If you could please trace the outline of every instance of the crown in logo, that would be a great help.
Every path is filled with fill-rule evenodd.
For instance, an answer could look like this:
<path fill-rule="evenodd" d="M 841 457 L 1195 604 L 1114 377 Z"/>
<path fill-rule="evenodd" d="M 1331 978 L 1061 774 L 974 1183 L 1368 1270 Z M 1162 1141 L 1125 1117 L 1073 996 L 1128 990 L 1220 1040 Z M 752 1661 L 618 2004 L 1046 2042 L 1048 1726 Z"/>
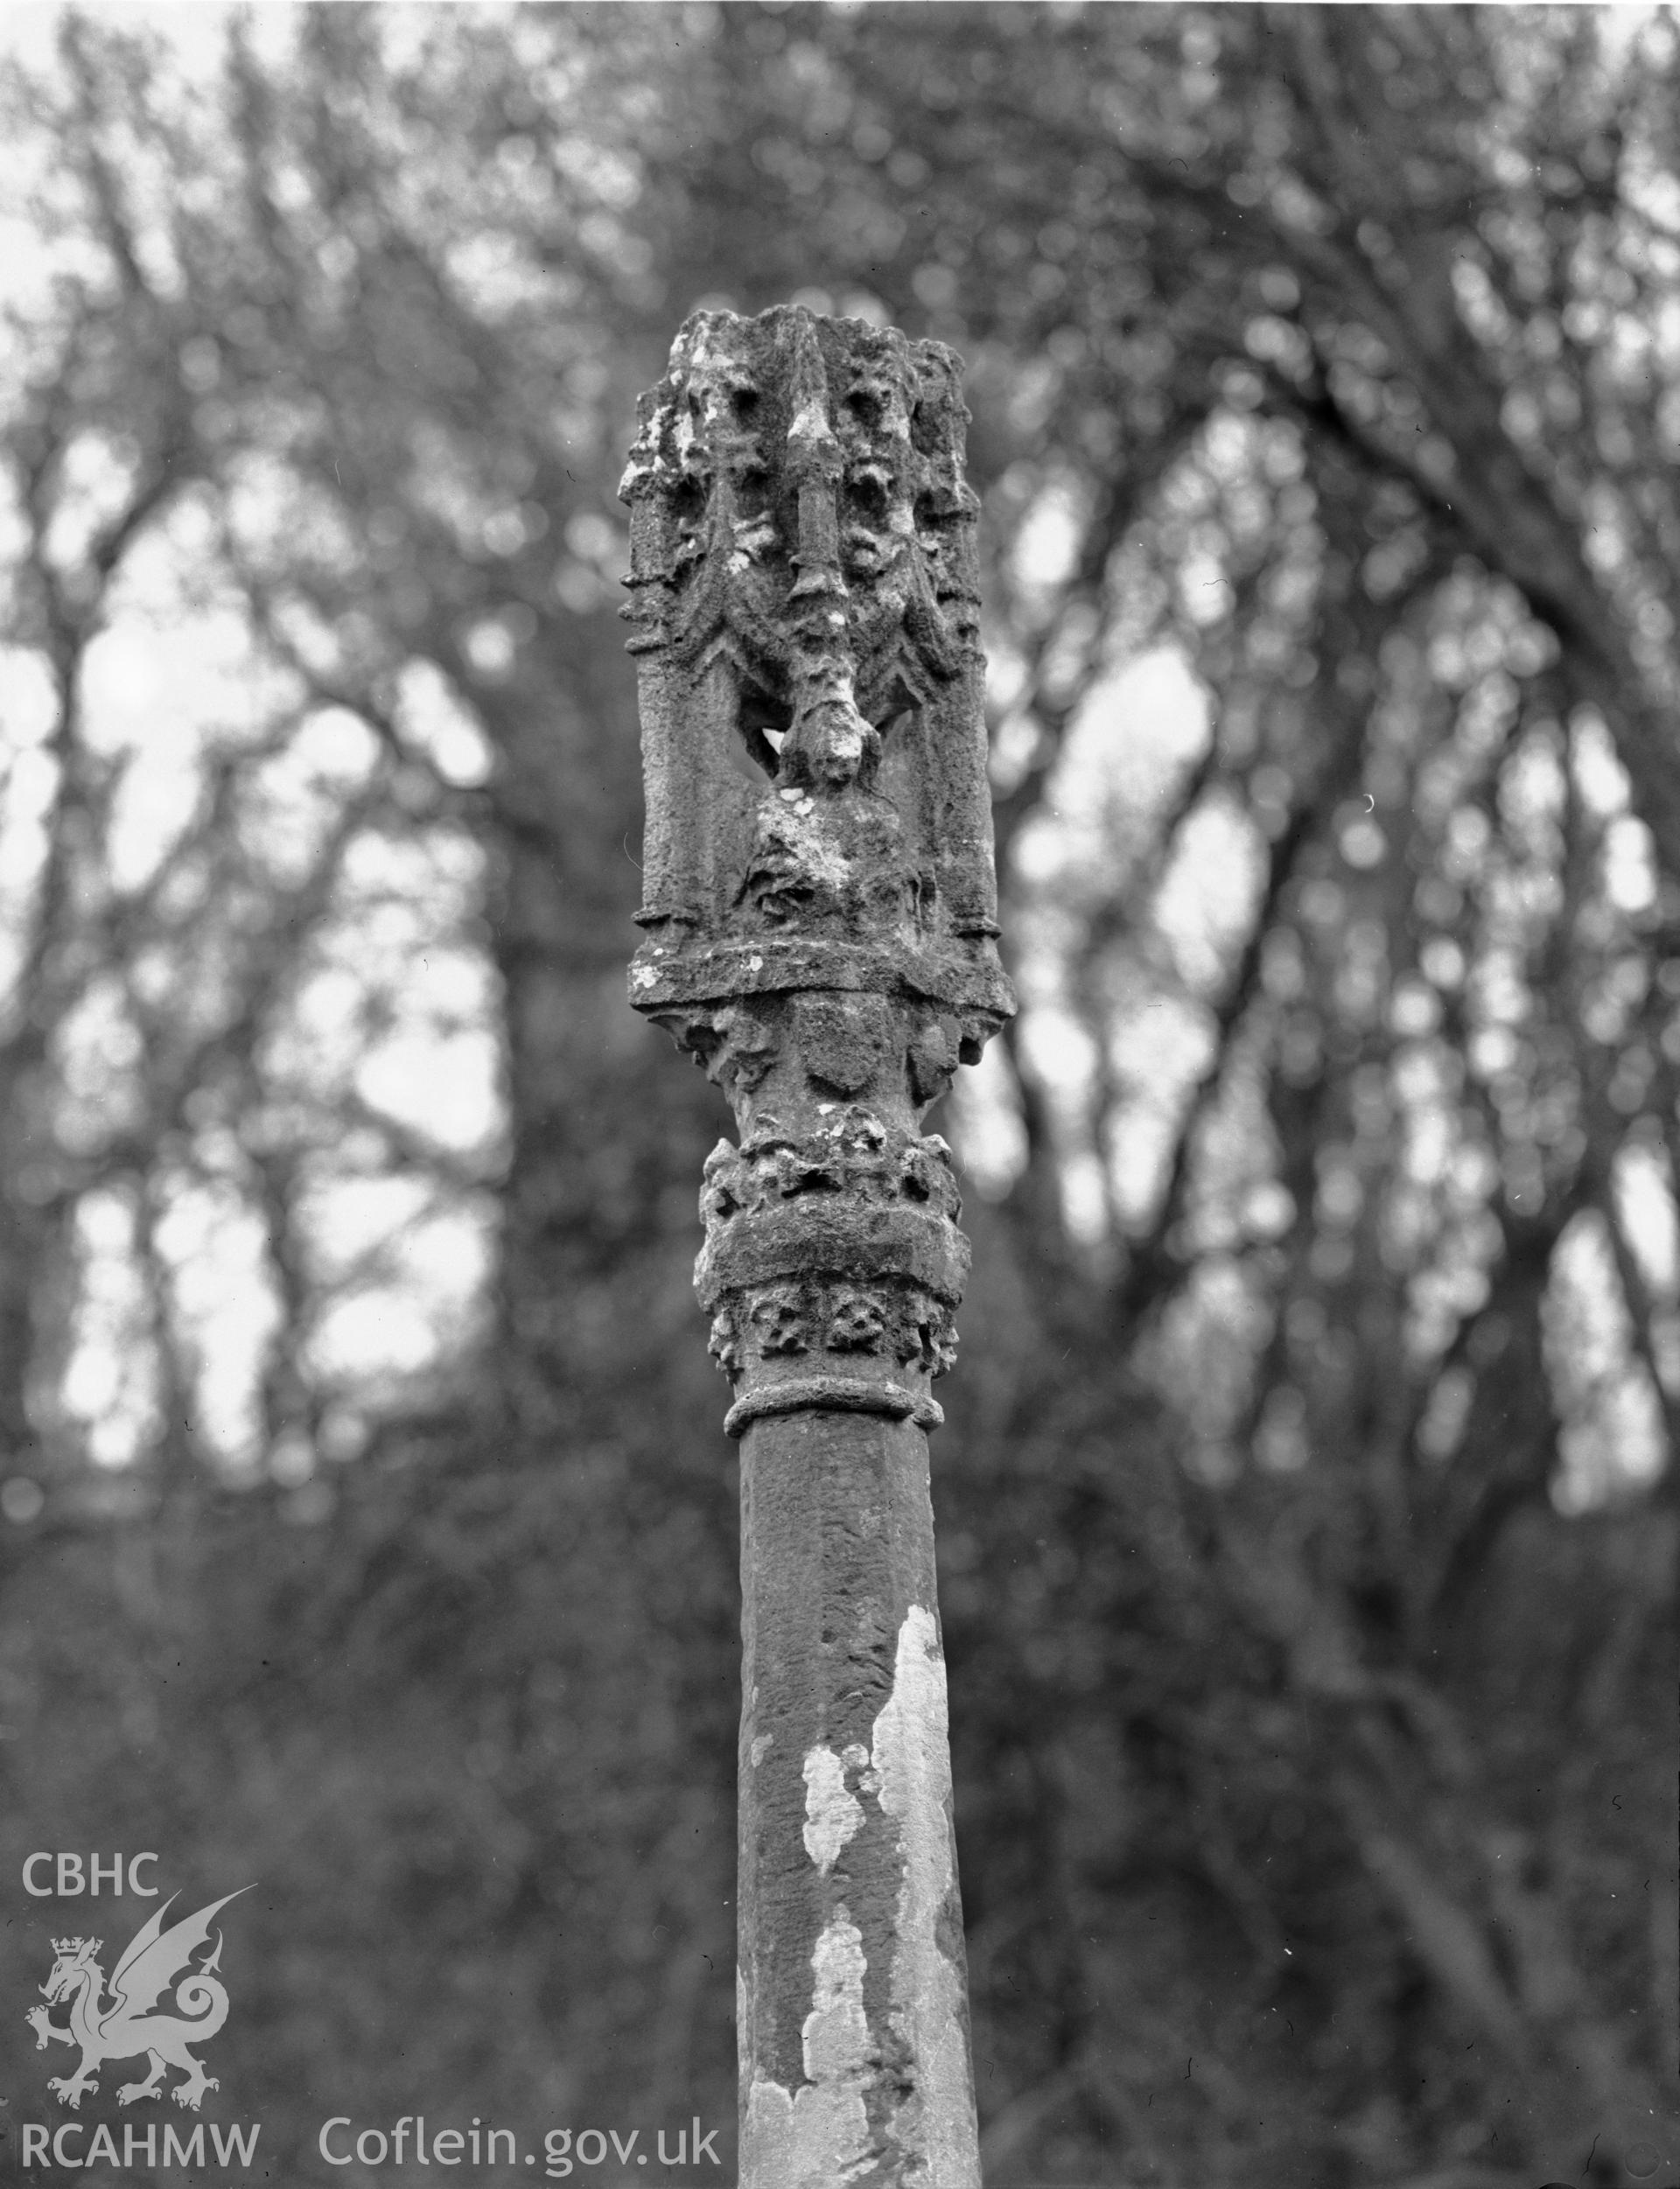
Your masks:
<path fill-rule="evenodd" d="M 86 1949 L 96 1953 L 102 1945 L 102 1941 L 97 1939 L 88 1940 L 78 1938 L 63 1940 L 53 1939 L 52 1942 L 56 1954 L 75 1954 Z"/>

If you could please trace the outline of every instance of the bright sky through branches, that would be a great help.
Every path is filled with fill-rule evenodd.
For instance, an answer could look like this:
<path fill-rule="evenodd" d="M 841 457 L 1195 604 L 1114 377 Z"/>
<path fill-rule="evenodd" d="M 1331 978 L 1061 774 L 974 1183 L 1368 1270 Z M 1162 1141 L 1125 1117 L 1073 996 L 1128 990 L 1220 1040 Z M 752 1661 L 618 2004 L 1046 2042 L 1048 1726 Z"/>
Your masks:
<path fill-rule="evenodd" d="M 490 964 L 479 837 L 461 818 L 416 822 L 415 781 L 471 796 L 490 776 L 493 746 L 471 701 L 513 678 L 543 618 L 497 575 L 459 629 L 458 688 L 430 661 L 385 663 L 375 707 L 347 690 L 368 616 L 251 580 L 277 540 L 349 583 L 381 518 L 343 500 L 324 457 L 296 458 L 319 419 L 258 381 L 263 423 L 228 456 L 216 491 L 177 492 L 129 544 L 80 671 L 80 733 L 102 809 L 97 914 L 121 947 L 65 1018 L 60 1136 L 88 1167 L 79 1223 L 84 1296 L 62 1380 L 66 1406 L 108 1465 L 144 1451 L 161 1406 L 136 1256 L 162 1257 L 214 1451 L 249 1472 L 266 1464 L 256 1424 L 287 1269 L 314 1301 L 299 1360 L 337 1405 L 375 1407 L 431 1373 L 486 1311 L 502 1137 L 500 998 Z M 1050 1112 L 1068 1229 L 1110 1276 L 1159 1213 L 1186 1118 L 1213 1094 L 1196 1136 L 1202 1184 L 1181 1229 L 1197 1252 L 1232 1257 L 1186 1326 L 1192 1352 L 1228 1344 L 1231 1269 L 1311 1217 L 1317 1280 L 1339 1282 L 1360 1210 L 1379 1213 L 1384 1278 L 1402 1292 L 1420 1361 L 1487 1297 L 1494 1241 L 1488 1196 L 1526 1189 L 1466 1124 L 1451 1018 L 1465 1013 L 1462 1058 L 1497 1111 L 1522 1058 L 1533 931 L 1554 878 L 1546 855 L 1508 857 L 1472 780 L 1508 731 L 1511 696 L 1545 650 L 1502 591 L 1461 569 L 1443 584 L 1425 646 L 1429 675 L 1464 702 L 1407 815 L 1382 787 L 1406 774 L 1390 752 L 1326 816 L 1330 861 L 1261 948 L 1261 994 L 1279 1024 L 1305 986 L 1303 936 L 1345 948 L 1334 1007 L 1393 1043 L 1390 1070 L 1366 1069 L 1363 1126 L 1322 1149 L 1316 1192 L 1284 1188 L 1250 1058 L 1209 1079 L 1232 1028 L 1221 1021 L 1293 794 L 1285 766 L 1250 763 L 1254 724 L 1219 711 L 1189 663 L 1236 615 L 1243 541 L 1277 528 L 1259 682 L 1290 709 L 1291 627 L 1323 575 L 1298 425 L 1241 395 L 1216 404 L 1163 479 L 1153 563 L 1125 546 L 1115 629 L 1054 639 L 1093 511 L 1081 468 L 1022 458 L 1000 475 L 991 514 L 1007 605 L 993 647 L 997 787 L 1006 798 L 1046 741 L 1028 695 L 1091 670 L 1038 809 L 1014 842 L 1012 936 L 1024 1006 L 1018 1058 Z M 554 528 L 543 614 L 593 612 L 622 567 L 621 528 L 592 508 L 557 521 L 520 479 L 466 459 L 438 404 L 414 421 L 414 502 L 462 567 L 505 572 Z M 1511 832 L 1544 842 L 1568 780 L 1602 827 L 1606 915 L 1642 916 L 1657 891 L 1651 840 L 1602 722 L 1579 710 L 1564 736 L 1530 736 L 1500 770 Z M 171 1037 L 238 1025 L 246 903 L 304 894 L 323 861 L 332 873 L 326 909 L 286 978 L 240 1101 L 210 1073 L 163 1125 L 143 1118 L 147 1077 Z M 55 794 L 54 697 L 38 657 L 13 652 L 4 708 L 10 776 L 0 822 L 0 953 L 24 931 Z M 69 571 L 133 486 L 142 451 L 122 430 L 89 421 L 63 451 L 44 555 Z M 453 237 L 439 260 L 480 332 L 550 294 L 499 213 Z M 1416 828 L 1438 830 L 1460 906 L 1486 885 L 1485 934 L 1434 934 L 1402 966 L 1409 906 L 1372 898 Z M 999 1057 L 962 1084 L 954 1124 L 982 1190 L 1003 1192 L 1026 1157 L 1022 1088 Z M 26 221 L 9 230 L 15 332 L 1 369 L 24 381 L 31 320 L 50 318 L 53 279 L 94 251 L 70 216 L 45 250 Z M 1673 1184 L 1661 1166 L 1623 1158 L 1617 1185 L 1631 1249 L 1656 1293 L 1676 1290 Z M 163 36 L 189 101 L 220 69 L 229 10 L 209 4 L 105 10 Z M 634 157 L 568 141 L 604 249 L 634 261 Z M 375 266 L 329 221 L 306 251 L 341 348 Z M 99 1167 L 106 1142 L 145 1122 L 161 1133 L 157 1207 L 133 1206 Z M 219 430 L 220 321 L 181 344 L 178 363 L 207 447 Z M 586 356 L 551 424 L 565 441 L 598 432 L 620 392 Z M 0 44 L 51 75 L 61 9 L 13 9 Z M 1583 1001 L 1592 1039 L 1619 1039 L 1630 1008 L 1623 966 Z M 141 253 L 169 289 L 157 177 L 136 163 Z M 1582 1272 L 1562 1346 L 1617 1272 L 1572 1242 Z M 264 54 L 283 56 L 300 12 L 271 6 L 251 18 Z M 318 213 L 303 171 L 280 164 L 273 187 L 307 228 Z M 538 163 L 524 138 L 493 185 L 520 206 Z M 1048 384 L 1045 360 L 1019 371 L 1004 407 L 1026 419 Z M 405 167 L 424 228 L 446 158 Z M 369 354 L 382 387 L 408 368 L 402 339 Z M 20 552 L 18 513 L 0 511 L 0 554 Z M 52 196 L 52 157 L 40 136 L 33 182 Z M 428 17 L 387 12 L 398 46 Z M 141 900 L 158 934 L 124 941 Z M 1586 1419 L 1604 1378 L 1572 1386 Z M 240 793 L 212 826 L 213 802 L 236 776 Z M 1404 584 L 1373 551 L 1373 585 Z"/>

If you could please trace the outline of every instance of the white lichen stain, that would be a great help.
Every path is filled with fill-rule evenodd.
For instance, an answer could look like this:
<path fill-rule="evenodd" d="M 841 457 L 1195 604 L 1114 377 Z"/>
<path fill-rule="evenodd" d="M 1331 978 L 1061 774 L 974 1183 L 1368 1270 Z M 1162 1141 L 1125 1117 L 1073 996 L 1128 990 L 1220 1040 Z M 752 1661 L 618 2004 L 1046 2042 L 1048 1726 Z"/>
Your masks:
<path fill-rule="evenodd" d="M 764 1756 L 774 1745 L 774 1736 L 771 1733 L 763 1733 L 755 1737 L 751 1746 L 751 1763 L 756 1769 L 761 1762 Z"/>
<path fill-rule="evenodd" d="M 841 1902 L 821 1934 L 810 1960 L 815 1976 L 812 2009 L 802 2026 L 804 2081 L 795 2095 L 768 2079 L 755 2078 L 750 2088 L 740 2160 L 742 2189 L 832 2189 L 869 2170 L 874 2158 L 864 2100 L 871 2049 L 863 2002 L 863 1981 L 866 1965 L 861 1933 Z"/>
<path fill-rule="evenodd" d="M 825 1876 L 831 1871 L 843 1848 L 862 1827 L 865 1820 L 862 1807 L 845 1786 L 845 1760 L 820 1743 L 807 1752 L 802 1771 L 806 1787 L 806 1820 L 802 1836 L 807 1853 Z M 854 1750 L 845 1752 L 849 1759 Z"/>
<path fill-rule="evenodd" d="M 774 549 L 778 542 L 778 535 L 774 522 L 767 516 L 759 515 L 732 521 L 732 528 L 737 549 L 756 560 Z"/>
<path fill-rule="evenodd" d="M 775 823 L 774 836 L 803 876 L 837 892 L 844 891 L 852 873 L 852 864 L 837 842 L 830 835 L 825 818 L 816 812 L 814 801 L 802 798 L 798 804 L 784 806 L 779 813 L 774 806 L 768 808 Z M 830 740 L 836 750 L 854 747 L 861 753 L 863 731 L 868 727 L 859 720 L 859 727 L 837 733 Z"/>
<path fill-rule="evenodd" d="M 899 1822 L 901 1874 L 890 1981 L 891 2022 L 908 2053 L 916 2087 L 894 2115 L 892 2131 L 901 2151 L 916 2158 L 904 2180 L 930 2189 L 979 2189 L 980 2172 L 961 1975 L 938 1944 L 937 1925 L 954 1882 L 948 1712 L 944 1667 L 935 1619 L 929 1610 L 912 1605 L 899 1633 L 892 1692 L 874 1724 L 872 1756 L 880 1808 Z"/>
<path fill-rule="evenodd" d="M 808 2083 L 830 2083 L 859 2072 L 867 2063 L 870 2047 L 863 2000 L 863 1981 L 866 1967 L 861 1933 L 842 1901 L 819 1938 L 810 1961 L 816 1978 L 812 2010 L 802 2027 L 804 2070 Z"/>
<path fill-rule="evenodd" d="M 808 401 L 797 413 L 788 430 L 788 439 L 803 439 L 815 444 L 835 439 L 826 415 L 821 405 L 813 401 Z"/>

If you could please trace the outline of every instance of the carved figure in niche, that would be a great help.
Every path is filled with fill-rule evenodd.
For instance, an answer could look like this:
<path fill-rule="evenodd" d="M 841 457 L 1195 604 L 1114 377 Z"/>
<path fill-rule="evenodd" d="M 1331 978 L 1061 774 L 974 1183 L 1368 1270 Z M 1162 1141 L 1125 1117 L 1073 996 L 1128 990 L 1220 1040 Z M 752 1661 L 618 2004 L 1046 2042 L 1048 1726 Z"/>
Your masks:
<path fill-rule="evenodd" d="M 646 925 L 846 936 L 885 913 L 908 941 L 995 934 L 972 529 L 978 502 L 962 478 L 959 364 L 943 347 L 855 322 L 822 323 L 790 306 L 745 321 L 727 313 L 696 313 L 679 335 L 668 378 L 643 401 L 640 432 L 620 492 L 632 502 L 635 650 L 649 655 L 643 698 L 650 791 Z M 727 751 L 761 773 L 766 793 L 744 812 Z M 684 809 L 674 791 L 703 743 L 699 800 Z"/>

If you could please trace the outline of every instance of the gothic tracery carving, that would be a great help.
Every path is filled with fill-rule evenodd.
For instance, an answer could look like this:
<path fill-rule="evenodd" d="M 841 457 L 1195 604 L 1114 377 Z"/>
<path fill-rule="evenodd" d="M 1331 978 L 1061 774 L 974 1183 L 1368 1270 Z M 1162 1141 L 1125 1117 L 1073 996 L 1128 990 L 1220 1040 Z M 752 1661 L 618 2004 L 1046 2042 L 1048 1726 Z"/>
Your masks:
<path fill-rule="evenodd" d="M 711 1352 L 738 1391 L 732 1421 L 785 1403 L 864 1405 L 936 1419 L 926 1387 L 949 1366 L 968 1255 L 948 1150 L 918 1130 L 920 1115 L 1013 1010 L 998 962 L 971 493 L 963 479 L 959 361 L 942 346 L 786 306 L 752 319 L 699 311 L 678 334 L 667 377 L 641 401 L 640 431 L 621 490 L 633 508 L 632 649 L 638 658 L 648 798 L 643 941 L 631 970 L 632 1002 L 687 1048 L 730 1096 L 741 1136 L 707 1161 L 696 1288 L 712 1318 Z"/>

